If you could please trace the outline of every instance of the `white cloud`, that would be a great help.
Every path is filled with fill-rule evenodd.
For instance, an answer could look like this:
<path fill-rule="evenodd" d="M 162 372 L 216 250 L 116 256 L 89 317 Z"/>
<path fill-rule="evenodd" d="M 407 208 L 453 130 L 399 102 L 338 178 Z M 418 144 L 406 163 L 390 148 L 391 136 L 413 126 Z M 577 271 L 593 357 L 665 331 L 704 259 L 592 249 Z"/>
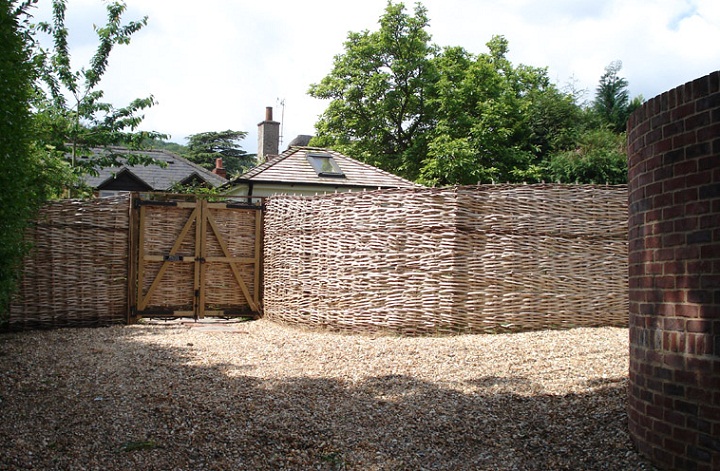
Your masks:
<path fill-rule="evenodd" d="M 243 148 L 255 152 L 257 123 L 263 119 L 265 106 L 274 106 L 277 121 L 282 117 L 278 99 L 285 99 L 284 128 L 285 144 L 298 134 L 313 134 L 315 120 L 328 104 L 308 97 L 307 90 L 331 70 L 334 55 L 341 54 L 349 31 L 376 30 L 387 1 L 341 2 L 325 0 L 250 2 L 167 0 L 128 0 L 127 20 L 149 16 L 149 26 L 134 36 L 130 46 L 121 46 L 111 55 L 111 65 L 101 86 L 112 103 L 122 105 L 137 97 L 153 94 L 160 104 L 147 112 L 144 128 L 167 132 L 178 142 L 191 133 L 229 128 L 250 132 Z M 720 68 L 720 3 L 716 0 L 485 0 L 425 0 L 434 42 L 442 46 L 461 46 L 474 53 L 486 52 L 485 45 L 494 34 L 502 34 L 509 40 L 511 61 L 548 68 L 550 76 L 561 86 L 574 78 L 578 87 L 593 91 L 605 67 L 613 60 L 623 60 L 623 75 L 629 80 L 631 93 L 651 97 Z M 104 22 L 103 4 L 98 0 L 69 0 L 68 18 L 77 58 L 87 58 L 92 53 L 91 24 Z M 40 8 L 46 10 L 50 0 L 41 0 Z M 405 1 L 411 11 L 415 2 Z"/>

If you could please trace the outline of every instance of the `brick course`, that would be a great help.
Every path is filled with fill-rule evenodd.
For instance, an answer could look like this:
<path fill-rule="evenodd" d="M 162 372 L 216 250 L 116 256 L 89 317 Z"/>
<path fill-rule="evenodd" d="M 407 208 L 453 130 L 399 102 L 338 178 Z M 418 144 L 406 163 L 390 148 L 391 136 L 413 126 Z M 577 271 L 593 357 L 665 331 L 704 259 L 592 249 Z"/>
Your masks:
<path fill-rule="evenodd" d="M 629 287 L 630 363 L 628 397 L 629 430 L 639 450 L 663 470 L 720 470 L 720 70 L 652 98 L 632 115 L 628 124 L 629 177 Z"/>

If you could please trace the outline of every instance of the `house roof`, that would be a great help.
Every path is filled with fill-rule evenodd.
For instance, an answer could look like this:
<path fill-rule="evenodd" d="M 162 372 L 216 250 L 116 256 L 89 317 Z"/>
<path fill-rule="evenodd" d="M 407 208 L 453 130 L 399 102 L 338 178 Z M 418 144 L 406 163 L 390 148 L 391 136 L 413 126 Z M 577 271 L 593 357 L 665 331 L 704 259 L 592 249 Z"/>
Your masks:
<path fill-rule="evenodd" d="M 156 164 L 146 165 L 123 165 L 119 167 L 106 167 L 98 169 L 98 176 L 87 175 L 84 181 L 93 188 L 101 188 L 108 185 L 120 175 L 129 174 L 146 184 L 151 190 L 160 191 L 165 191 L 171 188 L 176 183 L 184 184 L 199 179 L 215 187 L 219 186 L 227 182 L 227 180 L 180 156 L 164 150 L 152 150 L 132 151 L 125 148 L 112 147 L 108 150 L 99 148 L 93 150 L 96 155 L 102 155 L 102 153 L 127 154 L 135 154 L 149 157 L 167 164 L 164 168 Z M 120 161 L 125 162 L 121 156 Z"/>
<path fill-rule="evenodd" d="M 229 185 L 245 183 L 281 183 L 307 185 L 324 185 L 336 187 L 399 188 L 409 188 L 419 186 L 414 183 L 368 164 L 363 163 L 338 152 L 322 148 L 297 146 L 292 146 L 279 155 L 253 168 L 237 178 L 230 181 Z M 308 159 L 308 154 L 319 155 L 328 155 L 332 157 L 340 168 L 344 176 L 340 178 L 336 175 L 323 175 L 317 173 Z"/>

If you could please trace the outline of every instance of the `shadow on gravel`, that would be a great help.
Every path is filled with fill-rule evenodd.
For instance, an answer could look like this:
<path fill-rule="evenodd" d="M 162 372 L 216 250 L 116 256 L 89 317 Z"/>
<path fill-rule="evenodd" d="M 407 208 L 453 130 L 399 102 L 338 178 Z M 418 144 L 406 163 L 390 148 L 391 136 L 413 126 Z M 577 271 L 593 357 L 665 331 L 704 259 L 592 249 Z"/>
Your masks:
<path fill-rule="evenodd" d="M 472 395 L 402 375 L 373 377 L 355 384 L 332 378 L 299 377 L 268 381 L 252 376 L 254 365 L 190 365 L 191 343 L 185 348 L 166 348 L 136 340 L 144 332 L 121 329 L 81 353 L 71 336 L 38 333 L 13 335 L 0 339 L 0 469 L 76 469 L 80 463 L 85 469 L 121 470 L 134 469 L 159 470 L 256 470 L 303 469 L 414 470 L 553 470 L 652 469 L 633 452 L 626 429 L 624 377 L 588 384 L 586 392 L 559 396 L 541 394 L 533 396 L 519 395 L 515 390 L 527 391 L 528 381 L 522 378 L 478 377 Z M 32 354 L 36 342 L 55 342 L 56 357 L 48 358 Z M 30 368 L 44 381 L 26 381 Z M 151 378 L 139 386 L 138 377 Z"/>

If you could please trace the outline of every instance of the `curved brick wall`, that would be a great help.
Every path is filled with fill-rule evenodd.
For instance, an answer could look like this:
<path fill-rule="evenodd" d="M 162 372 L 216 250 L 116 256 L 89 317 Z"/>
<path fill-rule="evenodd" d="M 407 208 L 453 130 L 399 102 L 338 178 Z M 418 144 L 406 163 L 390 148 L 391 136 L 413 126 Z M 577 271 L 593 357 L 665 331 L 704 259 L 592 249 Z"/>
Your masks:
<path fill-rule="evenodd" d="M 720 470 L 720 75 L 718 71 L 657 96 L 632 115 L 628 124 L 629 179 L 629 246 L 630 362 L 628 400 L 629 430 L 639 450 L 662 469 Z"/>

